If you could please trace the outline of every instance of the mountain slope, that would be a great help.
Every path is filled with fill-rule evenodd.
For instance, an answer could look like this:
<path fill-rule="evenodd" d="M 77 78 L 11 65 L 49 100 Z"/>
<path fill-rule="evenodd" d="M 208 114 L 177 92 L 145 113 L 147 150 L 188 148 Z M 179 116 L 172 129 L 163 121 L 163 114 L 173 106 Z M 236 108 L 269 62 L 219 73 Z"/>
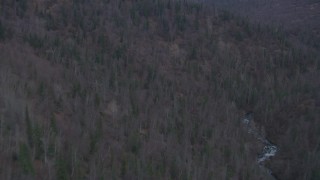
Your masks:
<path fill-rule="evenodd" d="M 265 1 L 263 0 L 248 0 L 244 1 L 240 0 L 231 0 L 223 1 L 217 0 L 207 1 L 213 3 L 218 7 L 227 9 L 231 11 L 246 17 L 251 20 L 259 23 L 272 25 L 277 27 L 281 29 L 286 29 L 286 32 L 291 35 L 295 39 L 300 39 L 299 43 L 307 44 L 311 46 L 315 47 L 319 49 L 320 33 L 320 5 L 319 1 L 313 0 L 304 1 L 298 0 Z"/>
<path fill-rule="evenodd" d="M 213 7 L 202 4 L 164 1 L 84 1 L 79 0 L 71 2 L 59 1 L 2 1 L 1 7 L 0 46 L 0 93 L 0 135 L 0 179 L 203 179 L 269 179 L 269 175 L 256 165 L 256 154 L 263 148 L 240 127 L 240 119 L 246 111 L 254 111 L 256 121 L 270 139 L 280 147 L 279 155 L 267 164 L 280 179 L 318 179 L 319 161 L 313 161 L 319 154 L 319 135 L 319 97 L 319 55 L 311 48 L 300 49 L 291 44 L 281 32 L 275 29 L 249 23 L 227 12 L 215 11 Z"/>

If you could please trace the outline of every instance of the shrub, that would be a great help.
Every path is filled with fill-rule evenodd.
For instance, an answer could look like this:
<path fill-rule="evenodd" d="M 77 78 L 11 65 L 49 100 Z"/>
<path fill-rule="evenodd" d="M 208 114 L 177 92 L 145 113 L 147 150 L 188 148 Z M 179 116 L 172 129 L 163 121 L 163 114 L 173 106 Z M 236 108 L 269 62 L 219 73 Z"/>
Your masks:
<path fill-rule="evenodd" d="M 36 49 L 39 49 L 43 47 L 44 45 L 44 39 L 35 34 L 31 34 L 27 35 L 25 38 L 24 36 L 24 40 L 28 43 L 29 43 L 30 46 Z"/>
<path fill-rule="evenodd" d="M 187 19 L 185 15 L 176 15 L 176 17 L 175 22 L 179 31 L 185 31 L 185 30 L 187 26 Z"/>
<path fill-rule="evenodd" d="M 0 41 L 5 39 L 5 30 L 4 25 L 3 27 L 1 20 L 0 23 Z"/>
<path fill-rule="evenodd" d="M 57 158 L 56 161 L 55 165 L 56 171 L 56 178 L 59 180 L 66 180 L 70 178 L 68 178 L 67 169 L 67 164 L 65 160 L 61 157 Z"/>
<path fill-rule="evenodd" d="M 43 131 L 38 124 L 36 124 L 33 131 L 33 135 L 35 150 L 35 158 L 37 159 L 41 159 L 42 156 L 44 152 L 42 139 L 43 135 Z"/>
<path fill-rule="evenodd" d="M 21 168 L 23 169 L 24 173 L 29 174 L 34 174 L 34 169 L 31 158 L 29 149 L 27 145 L 25 144 L 21 144 L 19 150 L 19 160 L 18 158 Z"/>
<path fill-rule="evenodd" d="M 24 17 L 27 10 L 27 0 L 17 0 L 18 4 L 17 12 L 16 10 L 18 16 L 23 17 Z"/>
<path fill-rule="evenodd" d="M 26 124 L 26 128 L 27 138 L 29 145 L 29 146 L 33 147 L 34 142 L 33 137 L 33 131 L 32 124 L 31 124 L 29 115 L 28 108 L 26 108 L 25 118 Z"/>
<path fill-rule="evenodd" d="M 312 172 L 311 176 L 311 180 L 316 180 L 320 179 L 320 170 L 318 169 L 314 169 Z"/>

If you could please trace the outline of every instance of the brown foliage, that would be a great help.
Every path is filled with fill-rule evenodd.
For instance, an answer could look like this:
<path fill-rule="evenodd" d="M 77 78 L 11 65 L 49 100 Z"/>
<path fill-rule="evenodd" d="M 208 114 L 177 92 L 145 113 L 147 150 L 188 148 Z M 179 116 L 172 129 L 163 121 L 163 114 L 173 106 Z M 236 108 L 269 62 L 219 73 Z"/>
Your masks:
<path fill-rule="evenodd" d="M 256 165 L 255 156 L 260 147 L 239 127 L 241 115 L 246 111 L 254 110 L 259 126 L 265 127 L 266 133 L 280 148 L 280 154 L 269 165 L 278 176 L 284 179 L 307 179 L 319 177 L 316 171 L 320 163 L 311 160 L 319 156 L 318 145 L 319 109 L 317 102 L 319 82 L 315 77 L 319 77 L 319 54 L 311 48 L 302 49 L 280 37 L 276 30 L 249 23 L 226 12 L 214 11 L 202 4 L 189 2 L 163 1 L 156 2 L 144 0 L 134 1 L 59 1 L 43 3 L 28 0 L 25 13 L 14 14 L 14 10 L 19 4 L 3 1 L 0 10 L 6 8 L 1 19 L 2 25 L 13 31 L 14 36 L 0 41 L 0 108 L 4 106 L 0 112 L 0 179 L 24 179 L 30 176 L 41 179 L 107 179 L 111 177 L 125 179 L 268 179 L 268 175 Z M 13 154 L 19 153 L 19 145 L 27 142 L 27 132 L 36 139 L 42 139 L 37 147 L 29 147 L 35 175 L 24 174 L 18 162 L 11 158 Z M 26 131 L 25 107 L 29 108 L 31 132 Z M 37 21 L 37 28 L 25 28 L 27 23 Z M 44 154 L 36 155 L 39 149 L 43 149 Z"/>

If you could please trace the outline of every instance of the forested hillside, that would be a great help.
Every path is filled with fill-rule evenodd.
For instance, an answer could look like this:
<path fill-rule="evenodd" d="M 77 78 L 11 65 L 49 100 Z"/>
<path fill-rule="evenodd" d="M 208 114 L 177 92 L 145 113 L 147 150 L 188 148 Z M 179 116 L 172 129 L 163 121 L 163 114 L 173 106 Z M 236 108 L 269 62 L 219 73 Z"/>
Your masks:
<path fill-rule="evenodd" d="M 299 37 L 294 41 L 288 38 L 286 31 L 267 25 L 252 23 L 227 11 L 221 10 L 209 3 L 162 0 L 75 0 L 71 1 L 59 0 L 48 1 L 32 0 L 1 0 L 0 5 L 0 179 L 59 179 L 63 180 L 100 179 L 247 179 L 273 179 L 271 175 L 257 164 L 256 157 L 263 147 L 241 127 L 241 118 L 248 112 L 253 112 L 256 125 L 279 149 L 279 153 L 265 164 L 278 179 L 320 179 L 320 59 L 318 46 L 306 44 L 301 46 Z"/>
<path fill-rule="evenodd" d="M 206 0 L 206 2 L 214 3 L 218 7 L 226 8 L 230 11 L 247 18 L 258 23 L 275 25 L 274 27 L 285 29 L 287 33 L 291 34 L 293 40 L 299 39 L 299 43 L 308 44 L 308 46 L 312 46 L 320 48 L 320 1 L 316 0 Z"/>

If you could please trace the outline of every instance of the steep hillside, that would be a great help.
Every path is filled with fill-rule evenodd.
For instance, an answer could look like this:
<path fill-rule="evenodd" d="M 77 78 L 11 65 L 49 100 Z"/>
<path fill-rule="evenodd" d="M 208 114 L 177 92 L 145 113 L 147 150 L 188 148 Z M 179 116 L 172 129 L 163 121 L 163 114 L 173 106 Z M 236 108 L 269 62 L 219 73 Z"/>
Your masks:
<path fill-rule="evenodd" d="M 214 3 L 217 7 L 224 8 L 241 15 L 246 17 L 252 21 L 255 21 L 259 23 L 272 25 L 281 29 L 285 29 L 287 33 L 291 34 L 294 40 L 298 38 L 301 41 L 298 43 L 305 43 L 313 47 L 320 48 L 320 2 L 316 0 L 284 0 L 278 1 L 272 0 L 268 1 L 264 0 L 207 0 L 207 2 Z"/>
<path fill-rule="evenodd" d="M 280 179 L 320 179 L 320 128 L 320 90 L 320 60 L 316 50 L 309 47 L 300 48 L 286 38 L 285 33 L 277 29 L 250 23 L 225 11 L 217 11 L 212 5 L 188 2 L 139 0 L 87 1 L 82 0 L 66 1 L 62 0 L 50 1 L 2 0 L 0 7 L 0 179 L 214 179 L 273 179 L 266 171 L 257 165 L 256 156 L 263 147 L 241 127 L 241 119 L 246 112 L 253 111 L 256 126 L 279 147 L 279 154 L 265 165 Z"/>

